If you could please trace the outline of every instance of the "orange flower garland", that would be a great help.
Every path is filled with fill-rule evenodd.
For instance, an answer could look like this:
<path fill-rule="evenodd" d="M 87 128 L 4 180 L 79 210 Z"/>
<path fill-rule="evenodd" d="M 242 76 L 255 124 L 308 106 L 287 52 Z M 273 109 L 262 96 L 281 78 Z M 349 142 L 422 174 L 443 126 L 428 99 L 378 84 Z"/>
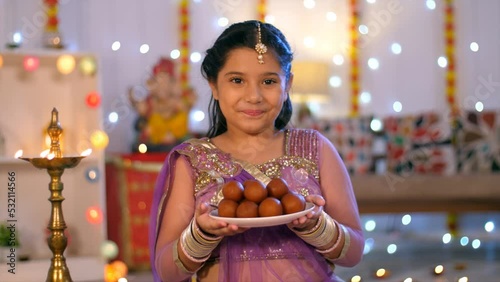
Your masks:
<path fill-rule="evenodd" d="M 44 0 L 44 4 L 45 4 L 47 8 L 46 12 L 47 16 L 47 19 L 45 27 L 45 31 L 48 32 L 58 32 L 58 26 L 59 22 L 58 17 L 58 0 Z"/>
<path fill-rule="evenodd" d="M 448 63 L 446 73 L 446 96 L 449 107 L 451 112 L 451 116 L 454 120 L 458 113 L 458 108 L 456 98 L 456 71 L 455 48 L 455 31 L 454 8 L 454 0 L 445 0 L 445 22 L 444 26 L 445 28 L 444 32 L 445 36 L 445 54 L 447 58 Z"/>
<path fill-rule="evenodd" d="M 259 0 L 257 8 L 257 11 L 258 17 L 257 17 L 259 21 L 264 22 L 267 12 L 267 1 L 265 0 Z"/>
<path fill-rule="evenodd" d="M 351 73 L 350 77 L 351 81 L 351 97 L 350 116 L 355 117 L 359 115 L 359 98 L 360 86 L 359 77 L 360 73 L 359 62 L 359 52 L 358 48 L 359 38 L 359 34 L 357 29 L 359 20 L 358 5 L 358 0 L 350 0 L 351 15 L 350 32 L 350 37 L 351 43 L 349 47 L 349 54 L 351 62 Z"/>
<path fill-rule="evenodd" d="M 180 20 L 179 24 L 180 48 L 180 83 L 183 90 L 188 89 L 189 87 L 189 77 L 190 65 L 189 61 L 190 51 L 189 40 L 190 36 L 189 31 L 190 27 L 189 8 L 190 0 L 181 0 L 179 7 Z"/>

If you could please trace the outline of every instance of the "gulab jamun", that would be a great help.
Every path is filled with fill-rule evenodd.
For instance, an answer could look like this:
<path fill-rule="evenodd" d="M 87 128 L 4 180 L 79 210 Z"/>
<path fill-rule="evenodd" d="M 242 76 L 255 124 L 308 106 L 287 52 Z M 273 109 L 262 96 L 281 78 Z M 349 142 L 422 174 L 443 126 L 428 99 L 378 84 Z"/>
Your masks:
<path fill-rule="evenodd" d="M 269 197 L 273 197 L 277 199 L 281 199 L 282 196 L 289 192 L 289 188 L 287 183 L 284 179 L 280 178 L 273 178 L 267 185 L 268 195 Z"/>
<path fill-rule="evenodd" d="M 226 199 L 233 200 L 233 201 L 238 202 L 243 199 L 243 195 L 244 189 L 243 185 L 240 182 L 233 180 L 224 184 L 222 188 L 222 194 L 225 200 Z"/>
<path fill-rule="evenodd" d="M 290 192 L 286 194 L 281 198 L 281 203 L 283 207 L 283 210 L 284 214 L 289 214 L 302 211 L 305 209 L 306 203 L 304 196 L 300 194 L 294 192 Z"/>
<path fill-rule="evenodd" d="M 247 200 L 243 200 L 238 206 L 236 210 L 236 217 L 241 218 L 249 218 L 258 217 L 258 206 L 259 205 L 254 202 Z"/>
<path fill-rule="evenodd" d="M 218 207 L 218 216 L 223 217 L 232 217 L 232 218 L 236 217 L 236 211 L 238 206 L 238 202 L 228 199 L 223 199 L 219 202 Z"/>
<path fill-rule="evenodd" d="M 283 214 L 283 208 L 281 204 L 280 200 L 277 199 L 273 197 L 269 197 L 265 199 L 259 204 L 258 213 L 260 217 L 278 216 Z"/>
<path fill-rule="evenodd" d="M 244 198 L 257 204 L 258 204 L 264 200 L 268 196 L 268 192 L 265 186 L 260 181 L 256 180 L 249 179 L 249 180 L 244 181 L 243 185 L 244 189 Z"/>

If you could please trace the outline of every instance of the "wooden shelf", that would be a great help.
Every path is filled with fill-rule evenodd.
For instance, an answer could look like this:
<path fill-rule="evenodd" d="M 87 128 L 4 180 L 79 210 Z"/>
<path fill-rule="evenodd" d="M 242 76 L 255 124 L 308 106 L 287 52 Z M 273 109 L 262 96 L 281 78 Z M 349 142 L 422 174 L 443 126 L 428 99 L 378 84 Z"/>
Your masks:
<path fill-rule="evenodd" d="M 500 174 L 479 174 L 444 176 L 413 176 L 403 177 L 392 174 L 378 175 L 355 176 L 351 177 L 360 213 L 392 213 L 415 212 L 462 212 L 485 211 L 500 211 Z"/>

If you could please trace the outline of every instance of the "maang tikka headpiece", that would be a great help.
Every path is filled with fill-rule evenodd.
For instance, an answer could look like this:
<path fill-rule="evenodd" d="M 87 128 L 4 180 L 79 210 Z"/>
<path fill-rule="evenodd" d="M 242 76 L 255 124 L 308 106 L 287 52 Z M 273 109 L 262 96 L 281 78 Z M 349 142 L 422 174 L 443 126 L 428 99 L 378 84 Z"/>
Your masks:
<path fill-rule="evenodd" d="M 267 46 L 262 43 L 261 34 L 261 28 L 260 23 L 257 23 L 257 33 L 258 31 L 257 38 L 257 44 L 255 45 L 255 49 L 258 54 L 257 58 L 259 63 L 262 64 L 264 63 L 263 58 L 263 53 L 264 55 L 267 51 Z"/>

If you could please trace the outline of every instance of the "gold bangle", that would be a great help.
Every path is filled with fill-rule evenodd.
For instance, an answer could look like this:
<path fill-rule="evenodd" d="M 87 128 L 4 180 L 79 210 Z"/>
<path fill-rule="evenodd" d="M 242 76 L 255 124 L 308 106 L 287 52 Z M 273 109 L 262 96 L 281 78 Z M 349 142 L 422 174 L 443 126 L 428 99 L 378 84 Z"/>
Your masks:
<path fill-rule="evenodd" d="M 331 252 L 337 248 L 342 240 L 344 232 L 343 232 L 342 228 L 338 228 L 338 224 L 334 221 L 334 224 L 336 224 L 336 227 L 338 231 L 338 234 L 337 239 L 333 245 L 329 248 L 325 250 L 317 249 L 315 250 L 319 253 L 324 254 L 322 255 L 327 254 Z"/>
<path fill-rule="evenodd" d="M 194 251 L 191 245 L 190 247 L 190 242 L 188 238 L 186 233 L 183 233 L 181 238 L 182 238 L 180 242 L 181 249 L 188 259 L 189 259 L 194 262 L 199 263 L 203 263 L 210 257 L 211 253 L 208 253 L 208 255 L 198 257 L 201 254 L 197 253 L 195 255 L 195 249 Z M 193 257 L 196 255 L 197 257 Z M 193 239 L 192 237 L 191 240 Z"/>
<path fill-rule="evenodd" d="M 195 271 L 191 271 L 187 269 L 179 258 L 177 245 L 178 241 L 177 239 L 174 243 L 173 248 L 173 257 L 175 265 L 183 272 L 189 274 L 193 274 L 197 272 Z"/>
<path fill-rule="evenodd" d="M 204 243 L 208 244 L 210 243 L 217 242 L 217 243 L 222 240 L 223 236 L 212 236 L 208 235 L 202 230 L 200 228 L 197 223 L 195 219 L 193 219 L 191 225 L 192 231 L 194 236 L 196 240 L 199 240 L 199 243 L 203 244 Z M 193 231 L 194 228 L 194 233 Z"/>
<path fill-rule="evenodd" d="M 321 217 L 322 219 L 320 224 L 318 228 L 312 232 L 307 233 L 303 232 L 294 231 L 297 235 L 307 243 L 315 247 L 315 248 L 319 248 L 323 247 L 327 245 L 334 240 L 336 226 L 333 220 L 327 213 L 323 212 Z"/>
<path fill-rule="evenodd" d="M 307 230 L 298 230 L 294 228 L 292 228 L 292 231 L 301 236 L 308 236 L 313 234 L 319 230 L 320 226 L 324 223 L 324 219 L 323 214 L 321 214 L 318 219 L 315 225 L 311 229 Z"/>

